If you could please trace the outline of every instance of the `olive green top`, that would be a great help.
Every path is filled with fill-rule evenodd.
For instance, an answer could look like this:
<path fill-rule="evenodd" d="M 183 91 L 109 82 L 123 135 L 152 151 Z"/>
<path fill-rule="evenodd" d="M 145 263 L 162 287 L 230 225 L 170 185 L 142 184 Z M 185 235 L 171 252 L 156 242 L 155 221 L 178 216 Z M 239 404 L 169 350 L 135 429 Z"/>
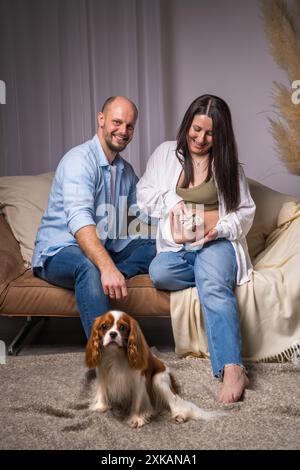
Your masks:
<path fill-rule="evenodd" d="M 213 179 L 209 180 L 211 181 L 205 182 L 205 181 L 198 185 L 191 188 L 185 188 L 177 187 L 176 192 L 184 201 L 186 203 L 195 205 L 196 204 L 204 204 L 204 211 L 208 211 L 217 210 L 219 205 L 217 191 L 215 183 Z"/>

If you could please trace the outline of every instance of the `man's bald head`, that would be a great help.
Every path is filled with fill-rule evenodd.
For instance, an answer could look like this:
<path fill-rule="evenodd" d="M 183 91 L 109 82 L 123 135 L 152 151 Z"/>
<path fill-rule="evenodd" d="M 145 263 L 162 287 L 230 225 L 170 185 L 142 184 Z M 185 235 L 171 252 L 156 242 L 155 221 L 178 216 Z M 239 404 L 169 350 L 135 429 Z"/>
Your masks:
<path fill-rule="evenodd" d="M 99 125 L 97 133 L 103 149 L 110 163 L 114 160 L 116 154 L 125 149 L 128 144 L 132 139 L 137 118 L 138 111 L 134 103 L 127 98 L 122 96 L 115 96 L 107 99 L 103 105 L 102 109 L 98 114 L 98 125 Z"/>
<path fill-rule="evenodd" d="M 138 115 L 138 110 L 134 102 L 133 102 L 127 98 L 122 96 L 113 96 L 111 97 L 107 98 L 102 107 L 101 112 L 105 115 L 112 104 L 117 105 L 129 105 L 133 108 L 135 115 L 135 119 L 137 119 Z"/>

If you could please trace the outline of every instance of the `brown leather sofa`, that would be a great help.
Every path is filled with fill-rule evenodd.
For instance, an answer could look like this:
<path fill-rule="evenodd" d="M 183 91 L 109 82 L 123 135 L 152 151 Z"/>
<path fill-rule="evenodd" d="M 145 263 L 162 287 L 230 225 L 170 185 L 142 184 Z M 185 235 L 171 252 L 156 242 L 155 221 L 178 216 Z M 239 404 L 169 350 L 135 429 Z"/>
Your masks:
<path fill-rule="evenodd" d="M 0 315 L 26 317 L 26 321 L 23 328 L 8 348 L 8 354 L 14 354 L 19 350 L 22 342 L 30 329 L 37 322 L 33 318 L 54 317 L 74 317 L 79 316 L 76 305 L 73 291 L 52 285 L 34 276 L 31 270 L 25 267 L 20 251 L 19 245 L 3 215 L 0 213 L 0 261 Z M 127 280 L 128 296 L 125 300 L 112 302 L 112 307 L 120 310 L 124 310 L 137 317 L 151 316 L 170 317 L 170 293 L 156 290 L 153 285 L 148 275 L 139 275 Z"/>
<path fill-rule="evenodd" d="M 65 316 L 74 317 L 79 315 L 77 310 L 73 291 L 52 285 L 38 278 L 33 276 L 31 269 L 25 268 L 18 245 L 3 215 L 0 215 L 0 237 L 1 241 L 0 254 L 1 263 L 0 274 L 0 314 L 18 316 L 54 316 L 58 317 Z M 128 296 L 125 300 L 112 302 L 114 308 L 126 310 L 136 316 L 151 316 L 155 315 L 164 316 L 170 316 L 169 303 L 169 292 L 159 291 L 155 289 L 148 275 L 139 275 L 127 280 Z"/>
<path fill-rule="evenodd" d="M 33 276 L 31 269 L 25 268 L 19 245 L 3 215 L 0 213 L 0 316 L 20 316 L 26 318 L 25 326 L 11 345 L 8 352 L 11 354 L 18 349 L 21 342 L 36 319 L 44 317 L 75 317 L 79 315 L 77 310 L 73 291 L 52 285 Z M 250 254 L 253 260 L 257 254 L 264 249 L 264 242 L 267 236 L 276 226 L 278 212 L 285 201 L 293 199 L 289 196 L 274 191 L 254 181 L 250 181 L 250 189 L 257 206 L 256 214 L 253 226 L 247 237 Z M 170 293 L 165 291 L 159 291 L 155 289 L 148 275 L 138 275 L 127 281 L 129 295 L 125 300 L 113 302 L 112 306 L 117 309 L 124 310 L 137 317 L 170 317 Z"/>

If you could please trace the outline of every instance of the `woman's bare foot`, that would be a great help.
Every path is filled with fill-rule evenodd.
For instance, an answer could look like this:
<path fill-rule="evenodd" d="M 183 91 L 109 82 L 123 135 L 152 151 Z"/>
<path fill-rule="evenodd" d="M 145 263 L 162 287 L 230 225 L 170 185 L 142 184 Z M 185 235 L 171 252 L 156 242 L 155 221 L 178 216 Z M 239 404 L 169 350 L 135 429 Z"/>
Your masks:
<path fill-rule="evenodd" d="M 238 401 L 241 397 L 245 389 L 249 383 L 249 379 L 247 377 L 243 368 L 237 365 L 229 365 L 224 368 L 223 384 L 218 398 L 219 403 L 233 403 Z"/>

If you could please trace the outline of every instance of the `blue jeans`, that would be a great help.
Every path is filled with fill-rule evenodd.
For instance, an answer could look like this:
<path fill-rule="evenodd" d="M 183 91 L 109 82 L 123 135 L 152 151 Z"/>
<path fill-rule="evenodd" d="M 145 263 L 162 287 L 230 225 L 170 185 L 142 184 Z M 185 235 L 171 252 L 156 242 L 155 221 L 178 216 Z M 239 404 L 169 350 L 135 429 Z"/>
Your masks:
<path fill-rule="evenodd" d="M 163 252 L 158 254 L 151 263 L 149 270 L 150 277 L 157 288 L 165 290 L 174 291 L 196 286 L 203 311 L 213 374 L 217 377 L 222 377 L 225 364 L 237 364 L 243 367 L 241 353 L 241 338 L 238 308 L 234 290 L 236 284 L 237 264 L 234 249 L 231 243 L 225 239 L 219 239 L 204 245 L 202 249 L 195 251 Z"/>
<path fill-rule="evenodd" d="M 76 302 L 87 338 L 90 336 L 91 328 L 95 318 L 110 309 L 109 298 L 104 293 L 101 281 L 101 275 L 98 269 L 83 253 L 79 246 L 70 246 L 64 248 L 55 255 L 47 258 L 44 267 L 37 267 L 33 268 L 33 274 L 53 284 L 58 286 L 75 290 Z M 143 274 L 148 272 L 149 266 L 156 253 L 155 240 L 143 239 L 137 239 L 130 242 L 122 251 L 117 253 L 108 252 L 118 268 L 127 279 L 138 274 Z"/>

